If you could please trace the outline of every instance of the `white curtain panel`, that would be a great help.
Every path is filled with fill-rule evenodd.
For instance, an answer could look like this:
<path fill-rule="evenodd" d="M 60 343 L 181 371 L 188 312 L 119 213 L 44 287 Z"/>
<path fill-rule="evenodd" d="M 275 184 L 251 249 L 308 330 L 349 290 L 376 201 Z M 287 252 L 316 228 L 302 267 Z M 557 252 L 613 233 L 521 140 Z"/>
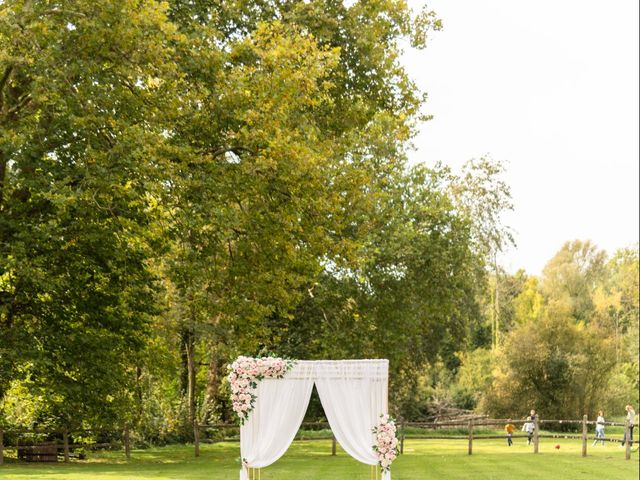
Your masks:
<path fill-rule="evenodd" d="M 377 425 L 381 414 L 386 414 L 388 409 L 388 360 L 345 360 L 343 361 L 315 361 L 316 385 L 323 408 L 336 439 L 347 453 L 360 462 L 370 465 L 377 465 L 378 459 L 372 447 L 375 443 L 375 437 L 371 430 Z M 382 480 L 390 480 L 390 473 L 386 472 Z"/>
<path fill-rule="evenodd" d="M 310 398 L 314 381 L 314 362 L 306 361 L 298 361 L 292 369 L 281 379 L 265 379 L 259 382 L 256 391 L 257 398 L 255 408 L 250 414 L 246 422 L 241 426 L 240 437 L 241 458 L 245 460 L 249 468 L 263 468 L 277 461 L 286 451 L 292 442 L 304 418 Z M 244 464 L 240 472 L 240 480 L 248 480 L 248 472 Z"/>

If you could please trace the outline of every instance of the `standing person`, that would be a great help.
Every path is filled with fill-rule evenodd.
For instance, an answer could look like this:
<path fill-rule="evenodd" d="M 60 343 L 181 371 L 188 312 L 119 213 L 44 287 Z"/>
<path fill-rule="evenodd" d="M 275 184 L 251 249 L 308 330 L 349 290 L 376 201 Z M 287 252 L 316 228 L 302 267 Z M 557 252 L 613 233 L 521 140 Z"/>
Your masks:
<path fill-rule="evenodd" d="M 535 409 L 531 409 L 530 411 L 530 415 L 531 423 L 529 427 L 528 436 L 528 442 L 530 446 L 532 439 L 532 437 L 536 427 L 536 423 L 535 423 L 538 418 L 538 417 L 537 413 Z"/>
<path fill-rule="evenodd" d="M 507 442 L 508 446 L 512 446 L 513 442 L 512 438 L 515 427 L 512 423 L 512 419 L 508 419 L 508 423 L 506 424 L 504 428 L 507 434 Z"/>
<path fill-rule="evenodd" d="M 635 412 L 632 405 L 627 405 L 626 408 L 627 416 L 626 414 L 626 419 L 629 423 L 629 441 L 632 445 L 633 441 L 633 433 L 635 418 Z M 627 440 L 626 430 L 622 441 L 621 446 L 624 446 Z"/>
<path fill-rule="evenodd" d="M 595 439 L 592 446 L 596 446 L 597 442 L 600 440 L 603 447 L 605 444 L 605 420 L 603 416 L 603 410 L 599 410 L 596 422 Z"/>
<path fill-rule="evenodd" d="M 527 432 L 527 445 L 531 445 L 532 438 L 535 426 L 530 415 L 526 419 L 526 421 L 523 426 L 522 430 L 526 432 Z"/>

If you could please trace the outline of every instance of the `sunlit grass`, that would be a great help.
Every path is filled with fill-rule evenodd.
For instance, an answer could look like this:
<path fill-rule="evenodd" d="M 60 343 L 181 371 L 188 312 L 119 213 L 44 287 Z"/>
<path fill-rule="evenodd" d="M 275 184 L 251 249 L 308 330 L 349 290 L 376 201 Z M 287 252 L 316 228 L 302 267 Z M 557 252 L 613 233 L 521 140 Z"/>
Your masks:
<path fill-rule="evenodd" d="M 523 478 L 528 480 L 545 479 L 579 480 L 626 479 L 638 479 L 638 454 L 635 450 L 630 461 L 624 459 L 624 449 L 613 443 L 592 448 L 589 443 L 589 457 L 581 458 L 581 444 L 579 440 L 542 440 L 540 446 L 540 454 L 534 455 L 524 439 L 517 439 L 514 446 L 509 448 L 503 440 L 481 440 L 474 442 L 474 456 L 467 455 L 467 443 L 463 440 L 406 440 L 405 453 L 393 465 L 393 480 L 454 479 L 473 479 L 486 480 Z M 200 458 L 194 458 L 192 446 L 173 446 L 133 451 L 131 461 L 127 462 L 122 452 L 92 453 L 88 461 L 48 465 L 10 463 L 0 467 L 0 478 L 9 480 L 26 479 L 69 480 L 102 479 L 116 480 L 133 479 L 158 480 L 234 480 L 238 478 L 238 443 L 221 443 L 213 445 L 202 445 Z M 370 468 L 352 459 L 340 449 L 335 457 L 331 457 L 331 441 L 296 441 L 285 456 L 275 464 L 262 470 L 261 479 L 266 480 L 369 480 Z M 561 448 L 556 450 L 554 444 L 560 444 Z"/>

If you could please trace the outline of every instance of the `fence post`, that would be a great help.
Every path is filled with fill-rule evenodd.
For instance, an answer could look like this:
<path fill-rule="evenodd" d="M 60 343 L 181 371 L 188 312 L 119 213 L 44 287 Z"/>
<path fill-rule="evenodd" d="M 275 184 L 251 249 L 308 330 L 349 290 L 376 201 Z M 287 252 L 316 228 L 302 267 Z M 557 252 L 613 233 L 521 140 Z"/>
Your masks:
<path fill-rule="evenodd" d="M 468 424 L 468 432 L 469 430 L 468 439 L 468 455 L 472 455 L 473 434 L 473 420 L 470 420 Z"/>
<path fill-rule="evenodd" d="M 3 442 L 3 430 L 1 426 L 0 428 L 0 465 L 3 464 L 3 447 L 4 449 Z"/>
<path fill-rule="evenodd" d="M 125 455 L 127 460 L 130 460 L 131 456 L 130 447 L 130 435 L 129 428 L 127 424 L 125 424 L 124 431 L 124 439 Z"/>
<path fill-rule="evenodd" d="M 195 419 L 194 422 L 194 450 L 195 456 L 196 458 L 200 456 L 200 442 L 199 427 L 197 419 Z"/>
<path fill-rule="evenodd" d="M 63 443 L 64 461 L 65 463 L 69 463 L 69 448 L 68 431 L 66 427 L 65 427 L 63 431 Z"/>
<path fill-rule="evenodd" d="M 586 457 L 587 455 L 587 415 L 583 415 L 582 426 L 582 457 Z"/>
<path fill-rule="evenodd" d="M 539 452 L 539 419 L 538 415 L 535 415 L 534 420 L 534 454 L 538 454 Z"/>
<path fill-rule="evenodd" d="M 334 434 L 332 434 L 332 451 L 331 455 L 334 456 L 336 456 L 336 452 L 337 448 L 336 443 L 336 439 Z"/>
<path fill-rule="evenodd" d="M 630 423 L 629 419 L 625 419 L 625 460 L 629 460 L 631 456 L 631 450 L 630 427 Z"/>
<path fill-rule="evenodd" d="M 401 424 L 400 449 L 400 454 L 402 454 L 404 453 L 404 449 L 405 431 L 405 425 L 403 421 Z"/>

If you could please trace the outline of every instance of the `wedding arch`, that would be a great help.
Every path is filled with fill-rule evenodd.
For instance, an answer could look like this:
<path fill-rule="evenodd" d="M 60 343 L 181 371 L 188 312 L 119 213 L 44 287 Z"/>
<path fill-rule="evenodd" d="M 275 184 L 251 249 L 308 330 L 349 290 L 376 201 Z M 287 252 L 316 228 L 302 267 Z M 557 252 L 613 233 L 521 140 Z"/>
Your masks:
<path fill-rule="evenodd" d="M 240 480 L 249 480 L 249 473 L 271 465 L 284 454 L 292 442 L 303 420 L 315 384 L 326 416 L 337 441 L 346 452 L 361 463 L 379 466 L 382 473 L 382 480 L 391 480 L 390 466 L 397 454 L 397 443 L 395 423 L 388 417 L 388 360 L 342 360 L 296 361 L 270 357 L 255 358 L 249 357 L 240 357 L 230 366 L 229 381 L 231 386 L 233 407 L 241 419 L 240 438 L 241 462 Z"/>

